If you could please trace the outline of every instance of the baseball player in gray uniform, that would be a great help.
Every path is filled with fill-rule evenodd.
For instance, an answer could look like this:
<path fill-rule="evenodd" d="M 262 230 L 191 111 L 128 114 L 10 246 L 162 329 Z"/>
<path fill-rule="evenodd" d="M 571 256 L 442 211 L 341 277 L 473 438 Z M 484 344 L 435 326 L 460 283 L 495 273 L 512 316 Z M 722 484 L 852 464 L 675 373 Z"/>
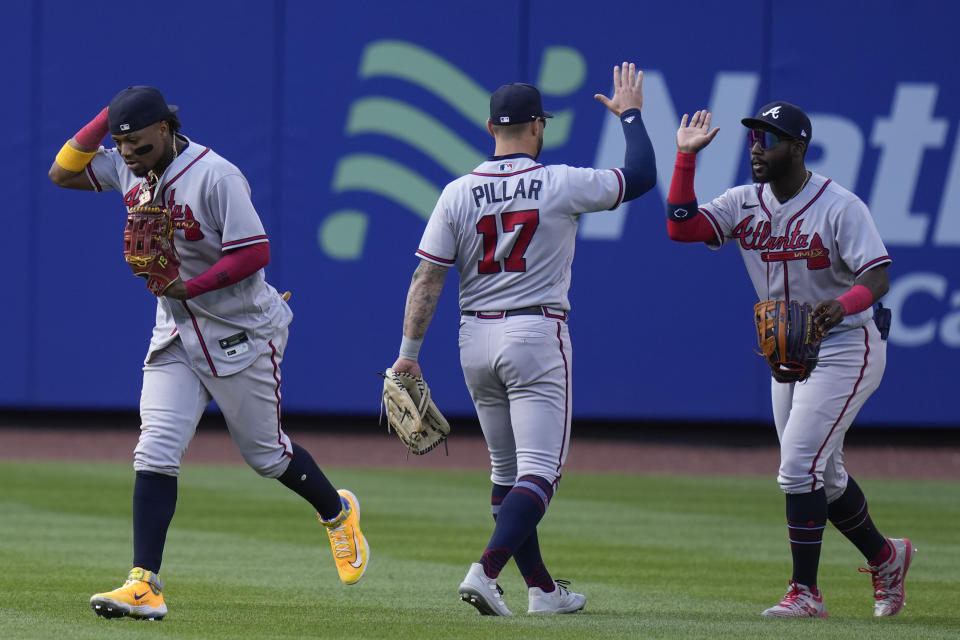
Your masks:
<path fill-rule="evenodd" d="M 811 121 L 801 109 L 783 101 L 762 106 L 756 117 L 743 119 L 748 135 L 753 183 L 733 188 L 706 204 L 698 205 L 694 189 L 695 155 L 710 143 L 719 130 L 710 128 L 711 114 L 704 110 L 683 116 L 677 136 L 678 152 L 667 205 L 668 235 L 679 242 L 704 242 L 713 249 L 733 241 L 739 250 L 760 300 L 794 300 L 814 307 L 814 321 L 824 333 L 817 366 L 804 382 L 784 383 L 771 379 L 773 413 L 782 453 L 778 481 L 785 494 L 788 533 L 793 559 L 793 574 L 784 600 L 762 612 L 767 617 L 827 617 L 827 612 L 817 580 L 822 534 L 828 520 L 864 554 L 874 587 L 874 616 L 895 616 L 904 604 L 904 579 L 915 550 L 909 538 L 884 538 L 872 521 L 863 492 L 843 466 L 843 439 L 859 410 L 879 385 L 886 363 L 885 323 L 874 321 L 873 304 L 887 292 L 889 256 L 865 204 L 853 193 L 805 167 L 805 155 L 812 136 Z"/>
<path fill-rule="evenodd" d="M 121 588 L 91 597 L 93 611 L 103 617 L 163 618 L 167 613 L 159 571 L 167 531 L 174 513 L 180 463 L 206 406 L 215 398 L 231 435 L 246 462 L 261 475 L 278 480 L 310 502 L 327 531 L 340 579 L 349 585 L 358 581 L 367 567 L 370 552 L 359 526 L 359 507 L 351 491 L 334 489 L 307 451 L 292 442 L 280 425 L 280 365 L 284 355 L 292 312 L 284 299 L 265 281 L 263 269 L 269 262 L 269 241 L 250 197 L 250 188 L 241 171 L 210 149 L 181 135 L 177 112 L 154 87 L 137 86 L 121 90 L 105 109 L 63 146 L 48 174 L 56 185 L 73 189 L 121 192 L 127 208 L 140 204 L 165 206 L 179 224 L 173 238 L 181 259 L 180 276 L 158 296 L 155 325 L 144 365 L 140 405 L 141 431 L 133 459 L 136 477 L 133 495 L 133 568 Z M 116 148 L 103 148 L 99 143 L 109 131 Z"/>
<path fill-rule="evenodd" d="M 595 97 L 621 119 L 626 142 L 625 167 L 603 170 L 538 163 L 544 129 L 551 114 L 543 110 L 540 92 L 533 85 L 517 83 L 504 85 L 491 95 L 488 128 L 495 141 L 494 155 L 470 173 L 446 185 L 429 219 L 416 254 L 420 259 L 407 295 L 400 355 L 392 369 L 419 376 L 418 353 L 449 267 L 456 265 L 460 280 L 459 301 L 461 312 L 459 341 L 462 370 L 490 453 L 494 531 L 478 562 L 473 563 L 459 587 L 460 597 L 486 615 L 513 615 L 502 598 L 496 578 L 512 556 L 528 586 L 528 613 L 557 614 L 582 610 L 586 596 L 567 590 L 565 581 L 555 581 L 546 568 L 539 549 L 537 526 L 557 488 L 571 436 L 572 354 L 567 319 L 570 308 L 568 293 L 579 215 L 584 212 L 614 208 L 654 187 L 656 176 L 653 150 L 642 121 L 642 72 L 625 63 L 614 68 L 615 91 L 612 99 L 599 94 Z"/>

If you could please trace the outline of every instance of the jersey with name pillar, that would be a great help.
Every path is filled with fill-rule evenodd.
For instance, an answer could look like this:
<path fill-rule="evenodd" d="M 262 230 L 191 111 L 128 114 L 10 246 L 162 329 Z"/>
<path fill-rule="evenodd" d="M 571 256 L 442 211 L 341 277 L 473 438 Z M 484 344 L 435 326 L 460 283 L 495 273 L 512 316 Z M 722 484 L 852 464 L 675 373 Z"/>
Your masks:
<path fill-rule="evenodd" d="M 522 176 L 514 176 L 512 180 L 507 178 L 501 179 L 499 183 L 491 181 L 471 188 L 475 206 L 479 207 L 485 204 L 491 204 L 524 199 L 538 201 L 542 185 L 542 180 L 531 178 L 526 178 Z"/>
<path fill-rule="evenodd" d="M 490 158 L 472 172 L 453 181 L 445 187 L 431 215 L 416 253 L 420 258 L 445 266 L 456 266 L 460 275 L 460 306 L 463 311 L 504 310 L 540 305 L 569 310 L 568 292 L 579 216 L 585 212 L 617 208 L 624 196 L 624 181 L 619 169 L 576 168 L 566 165 L 542 165 L 526 154 Z"/>
<path fill-rule="evenodd" d="M 807 183 L 797 195 L 781 204 L 767 184 L 754 184 L 735 187 L 699 208 L 713 226 L 716 238 L 709 246 L 718 247 L 727 242 L 734 242 L 738 246 L 759 300 L 790 299 L 815 305 L 820 301 L 840 296 L 852 287 L 857 277 L 869 269 L 892 262 L 866 205 L 853 192 L 814 172 Z M 860 327 L 872 317 L 873 309 L 869 308 L 863 312 L 846 317 L 836 331 Z"/>

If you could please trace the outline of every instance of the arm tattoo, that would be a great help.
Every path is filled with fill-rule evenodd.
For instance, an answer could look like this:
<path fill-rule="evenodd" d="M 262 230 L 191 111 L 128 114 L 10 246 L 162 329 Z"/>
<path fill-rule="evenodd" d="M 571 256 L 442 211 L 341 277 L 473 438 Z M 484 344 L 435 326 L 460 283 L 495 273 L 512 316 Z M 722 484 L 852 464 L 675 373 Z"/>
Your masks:
<path fill-rule="evenodd" d="M 438 298 L 441 292 L 448 267 L 441 266 L 422 259 L 420 264 L 414 272 L 406 301 L 403 334 L 412 339 L 423 339 L 435 311 Z"/>

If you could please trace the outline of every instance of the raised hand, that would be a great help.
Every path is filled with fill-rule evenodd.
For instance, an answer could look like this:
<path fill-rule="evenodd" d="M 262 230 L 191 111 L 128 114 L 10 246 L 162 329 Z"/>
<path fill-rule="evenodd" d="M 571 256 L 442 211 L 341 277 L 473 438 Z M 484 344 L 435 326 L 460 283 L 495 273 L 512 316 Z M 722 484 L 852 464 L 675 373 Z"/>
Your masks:
<path fill-rule="evenodd" d="M 688 114 L 683 115 L 680 127 L 677 133 L 677 143 L 678 151 L 686 153 L 696 153 L 710 143 L 718 132 L 719 128 L 710 129 L 712 114 L 706 110 L 699 110 L 694 113 L 688 124 Z"/>
<path fill-rule="evenodd" d="M 642 109 L 643 99 L 642 86 L 643 72 L 638 70 L 634 63 L 623 62 L 622 66 L 617 64 L 613 69 L 614 94 L 611 99 L 602 94 L 595 94 L 595 99 L 599 101 L 618 117 L 625 111 L 635 108 Z"/>

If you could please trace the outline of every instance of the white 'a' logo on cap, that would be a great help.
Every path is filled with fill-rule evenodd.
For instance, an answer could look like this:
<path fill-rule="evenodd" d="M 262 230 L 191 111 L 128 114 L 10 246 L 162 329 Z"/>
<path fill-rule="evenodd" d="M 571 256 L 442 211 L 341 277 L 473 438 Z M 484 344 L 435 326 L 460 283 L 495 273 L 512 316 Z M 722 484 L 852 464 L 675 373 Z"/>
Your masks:
<path fill-rule="evenodd" d="M 761 114 L 762 116 L 766 116 L 770 115 L 772 118 L 777 119 L 779 118 L 779 112 L 782 106 L 778 105 L 766 111 Z"/>

